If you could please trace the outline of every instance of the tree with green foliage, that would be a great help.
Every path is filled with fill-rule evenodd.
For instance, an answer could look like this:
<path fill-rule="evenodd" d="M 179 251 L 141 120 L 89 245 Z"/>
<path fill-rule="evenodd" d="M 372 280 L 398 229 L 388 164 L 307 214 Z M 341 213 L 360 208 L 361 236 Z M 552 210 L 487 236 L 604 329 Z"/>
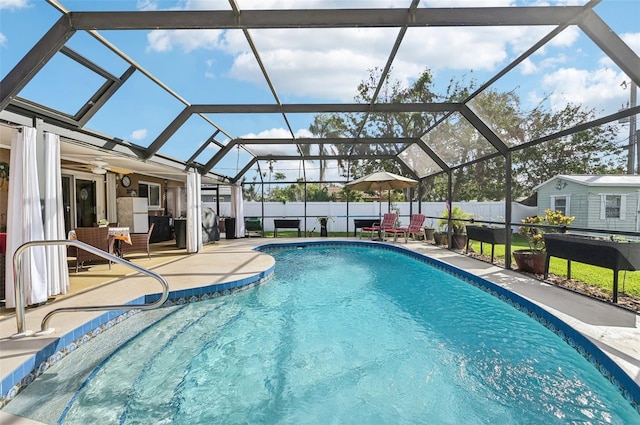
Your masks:
<path fill-rule="evenodd" d="M 243 191 L 243 199 L 249 201 L 257 201 L 261 200 L 261 195 L 258 194 L 256 190 L 257 180 L 257 176 L 254 176 L 251 183 L 247 184 L 246 181 L 246 176 L 243 176 L 241 180 Z"/>
<path fill-rule="evenodd" d="M 363 137 L 420 137 L 426 134 L 425 143 L 450 166 L 473 162 L 468 166 L 457 168 L 453 173 L 453 200 L 504 200 L 506 175 L 505 160 L 488 140 L 459 113 L 452 113 L 431 130 L 427 132 L 444 114 L 437 112 L 388 114 L 369 113 L 363 126 L 363 116 L 348 115 L 342 121 L 346 127 L 343 134 L 359 134 Z M 512 198 L 528 196 L 533 188 L 557 174 L 586 174 L 617 173 L 622 172 L 621 149 L 615 142 L 617 136 L 615 125 L 604 125 L 515 151 L 512 157 Z M 468 104 L 501 141 L 511 148 L 592 120 L 596 117 L 595 112 L 576 105 L 567 105 L 560 111 L 548 111 L 546 98 L 532 111 L 523 111 L 518 96 L 514 91 L 502 92 L 489 88 L 476 95 Z M 359 155 L 365 157 L 351 162 L 350 176 L 354 179 L 378 170 L 406 174 L 397 161 L 375 159 L 379 155 L 395 154 L 405 149 L 401 157 L 419 175 L 427 175 L 438 171 L 437 165 L 418 147 L 391 143 L 383 145 L 346 145 L 338 148 L 342 153 Z M 376 101 L 386 103 L 439 102 L 460 102 L 466 100 L 478 84 L 473 80 L 452 80 L 443 94 L 435 94 L 431 73 L 427 68 L 408 88 L 404 88 L 388 74 Z M 447 198 L 447 177 L 441 175 L 422 181 L 423 200 L 443 200 Z M 359 103 L 370 103 L 382 72 L 377 69 L 370 71 L 369 77 L 360 83 L 355 100 Z M 488 156 L 494 156 L 486 160 L 478 160 Z"/>
<path fill-rule="evenodd" d="M 621 153 L 623 149 L 616 144 L 617 132 L 615 125 L 607 124 L 546 142 L 518 151 L 513 157 L 513 167 L 516 177 L 514 184 L 516 196 L 528 195 L 534 187 L 558 174 L 624 174 Z M 597 118 L 594 110 L 584 110 L 581 106 L 568 104 L 563 110 L 554 113 L 538 109 L 534 110 L 527 118 L 526 134 L 533 140 Z"/>

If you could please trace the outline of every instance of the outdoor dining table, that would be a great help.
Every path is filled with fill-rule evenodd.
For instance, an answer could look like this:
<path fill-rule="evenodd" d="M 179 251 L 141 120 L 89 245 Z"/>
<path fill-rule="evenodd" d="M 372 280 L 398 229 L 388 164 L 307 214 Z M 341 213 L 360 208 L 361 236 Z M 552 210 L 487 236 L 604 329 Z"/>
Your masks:
<path fill-rule="evenodd" d="M 109 252 L 117 254 L 115 255 L 121 256 L 120 243 L 122 241 L 130 245 L 132 245 L 129 227 L 108 227 L 109 245 Z M 68 239 L 73 240 L 77 239 L 75 230 L 70 230 L 68 234 Z"/>

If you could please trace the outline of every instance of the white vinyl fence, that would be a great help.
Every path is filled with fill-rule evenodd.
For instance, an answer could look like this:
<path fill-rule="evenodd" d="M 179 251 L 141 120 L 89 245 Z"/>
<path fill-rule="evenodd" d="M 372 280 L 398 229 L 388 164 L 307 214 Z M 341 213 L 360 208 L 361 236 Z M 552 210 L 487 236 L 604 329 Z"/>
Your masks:
<path fill-rule="evenodd" d="M 378 218 L 380 213 L 380 206 L 382 215 L 389 211 L 389 204 L 385 202 L 359 202 L 355 203 L 337 202 L 307 202 L 305 208 L 305 202 L 264 202 L 264 231 L 274 231 L 274 219 L 300 219 L 302 231 L 320 230 L 318 217 L 331 217 L 327 227 L 329 232 L 346 232 L 348 227 L 348 231 L 354 233 L 354 218 Z M 477 220 L 504 222 L 505 212 L 505 204 L 501 202 L 454 202 L 453 207 L 457 206 Z M 410 220 L 410 212 L 418 213 L 418 202 L 413 202 L 411 211 L 409 202 L 392 203 L 391 208 L 399 211 L 400 225 L 408 225 Z M 512 223 L 519 223 L 522 218 L 538 214 L 535 207 L 529 207 L 516 203 L 512 203 Z M 440 217 L 447 206 L 442 202 L 423 202 L 421 211 L 428 217 Z M 244 201 L 244 217 L 263 217 L 263 204 L 259 202 L 250 202 Z M 231 207 L 230 202 L 220 202 L 220 217 L 230 216 Z M 426 218 L 425 226 L 439 227 L 437 218 Z M 202 207 L 209 207 L 216 211 L 215 203 L 204 202 Z M 516 225 L 513 230 L 517 232 Z"/>

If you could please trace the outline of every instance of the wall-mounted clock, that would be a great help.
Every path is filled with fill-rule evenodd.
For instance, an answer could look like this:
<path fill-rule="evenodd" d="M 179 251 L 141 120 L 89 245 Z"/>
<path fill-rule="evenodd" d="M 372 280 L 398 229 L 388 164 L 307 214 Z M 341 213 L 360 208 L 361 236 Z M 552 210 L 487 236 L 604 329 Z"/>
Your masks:
<path fill-rule="evenodd" d="M 126 175 L 121 178 L 121 183 L 123 187 L 129 187 L 131 184 L 131 180 L 129 176 Z"/>

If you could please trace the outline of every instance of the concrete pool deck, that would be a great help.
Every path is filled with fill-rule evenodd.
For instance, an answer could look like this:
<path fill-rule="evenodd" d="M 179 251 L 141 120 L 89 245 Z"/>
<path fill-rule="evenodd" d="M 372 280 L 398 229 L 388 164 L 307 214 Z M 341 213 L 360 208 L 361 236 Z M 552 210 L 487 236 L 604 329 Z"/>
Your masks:
<path fill-rule="evenodd" d="M 516 293 L 539 305 L 573 327 L 591 340 L 611 358 L 640 386 L 640 315 L 560 288 L 503 268 L 426 243 L 410 242 L 396 245 L 439 260 L 484 278 Z M 271 256 L 252 250 L 257 246 L 267 244 L 316 241 L 358 241 L 352 238 L 268 238 L 247 238 L 231 240 L 222 240 L 215 244 L 206 246 L 199 254 L 184 255 L 184 250 L 178 258 L 167 256 L 168 262 L 154 266 L 152 270 L 162 275 L 168 282 L 171 291 L 234 281 L 256 275 L 269 269 L 275 264 Z M 145 294 L 160 292 L 159 283 L 153 279 L 136 275 L 127 276 L 117 270 L 110 273 L 106 267 L 96 267 L 86 274 L 88 280 L 90 273 L 99 275 L 103 283 L 37 308 L 29 308 L 26 313 L 27 329 L 38 331 L 41 320 L 51 310 L 62 307 L 94 305 L 120 304 Z M 0 319 L 0 376 L 5 377 L 30 357 L 52 341 L 102 313 L 102 312 L 63 313 L 53 317 L 50 324 L 56 331 L 53 335 L 34 336 L 17 339 L 10 338 L 16 331 L 15 315 L 3 315 Z M 19 418 L 0 411 L 0 423 L 36 423 L 25 418 Z"/>

